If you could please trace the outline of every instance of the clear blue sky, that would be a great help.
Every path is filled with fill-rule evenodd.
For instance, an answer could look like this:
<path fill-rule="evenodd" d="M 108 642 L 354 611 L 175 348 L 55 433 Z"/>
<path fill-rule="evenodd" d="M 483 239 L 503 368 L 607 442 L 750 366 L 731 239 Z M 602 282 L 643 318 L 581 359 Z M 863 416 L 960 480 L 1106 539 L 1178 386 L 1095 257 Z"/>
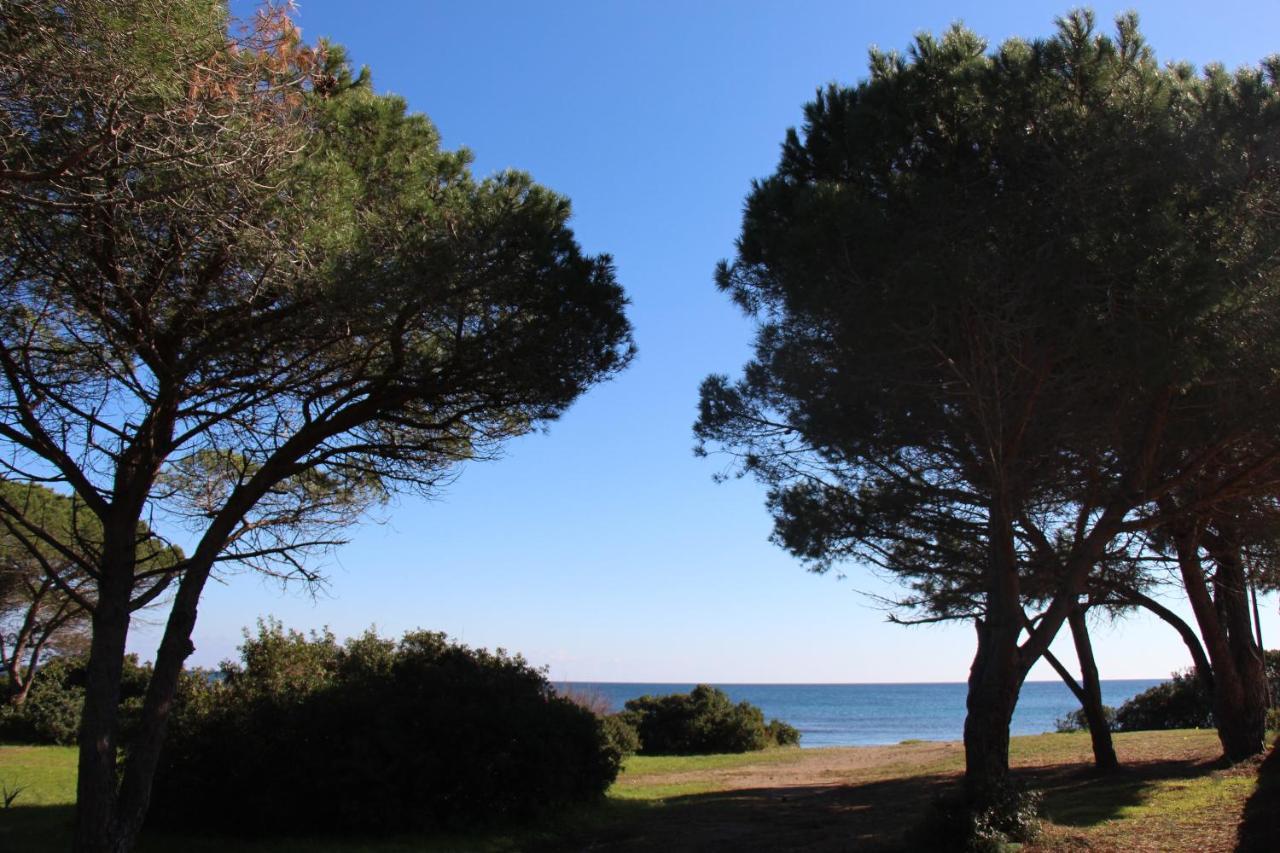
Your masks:
<path fill-rule="evenodd" d="M 961 20 L 990 41 L 1047 34 L 1068 5 L 1054 2 L 752 2 L 745 0 L 662 2 L 347 2 L 300 0 L 297 19 L 309 41 L 323 35 L 347 46 L 355 63 L 370 65 L 376 90 L 400 94 L 437 124 L 448 147 L 469 146 L 479 175 L 514 166 L 573 199 L 575 231 L 587 251 L 612 253 L 629 296 L 640 356 L 623 376 L 591 392 L 546 432 L 515 441 L 499 462 L 471 466 L 434 502 L 405 498 L 383 511 L 382 521 L 351 530 L 352 542 L 325 560 L 331 584 L 318 599 L 242 574 L 211 584 L 202 603 L 192 663 L 210 665 L 235 653 L 241 627 L 268 613 L 299 629 L 327 625 L 342 637 L 375 625 L 392 635 L 417 626 L 443 631 L 472 644 L 518 651 L 560 680 L 768 682 L 957 681 L 965 679 L 975 640 L 969 625 L 909 629 L 890 625 L 861 592 L 892 594 L 894 588 L 852 565 L 845 580 L 810 574 L 767 541 L 770 528 L 760 487 L 749 481 L 711 482 L 725 460 L 695 458 L 691 452 L 698 383 L 710 372 L 735 373 L 748 356 L 751 327 L 711 285 L 712 266 L 731 251 L 749 181 L 772 172 L 785 128 L 800 122 L 802 105 L 826 81 L 854 82 L 865 75 L 867 47 L 905 48 L 914 34 Z M 1119 10 L 1136 7 L 1160 59 L 1241 65 L 1280 50 L 1280 4 L 1269 2 L 1162 2 L 1094 6 L 1106 26 Z M 1137 619 L 1095 631 L 1103 677 L 1160 677 L 1189 662 L 1171 629 Z M 158 631 L 142 624 L 131 647 L 151 658 Z M 1265 603 L 1268 645 L 1280 645 L 1275 600 Z M 1042 663 L 1032 678 L 1055 677 Z"/>

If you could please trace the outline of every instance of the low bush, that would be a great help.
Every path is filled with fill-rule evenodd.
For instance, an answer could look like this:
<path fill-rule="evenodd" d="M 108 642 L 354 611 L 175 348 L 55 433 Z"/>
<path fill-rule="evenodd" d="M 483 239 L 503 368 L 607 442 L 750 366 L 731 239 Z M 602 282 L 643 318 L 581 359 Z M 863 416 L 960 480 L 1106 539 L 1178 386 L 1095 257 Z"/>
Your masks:
<path fill-rule="evenodd" d="M 1123 731 L 1189 728 L 1209 728 L 1215 725 L 1212 709 L 1212 697 L 1195 676 L 1194 669 L 1173 673 L 1170 681 L 1159 684 L 1135 696 L 1123 704 L 1116 712 L 1116 730 Z M 1271 649 L 1264 652 L 1265 670 L 1272 703 L 1280 702 L 1280 650 Z M 1276 720 L 1269 716 L 1268 729 L 1272 728 Z"/>
<path fill-rule="evenodd" d="M 443 634 L 415 631 L 394 642 L 370 633 L 341 645 L 329 633 L 307 637 L 269 622 L 242 646 L 243 665 L 223 664 L 220 681 L 188 678 L 156 779 L 151 813 L 154 823 L 170 826 L 206 825 L 209 813 L 235 814 L 234 831 L 248 834 L 347 831 L 386 833 L 497 824 L 527 819 L 601 796 L 617 774 L 621 759 L 597 716 L 554 694 L 543 673 L 520 658 L 450 643 Z"/>
<path fill-rule="evenodd" d="M 798 746 L 801 738 L 801 733 L 796 727 L 775 718 L 767 724 L 766 731 L 772 741 L 779 746 Z"/>
<path fill-rule="evenodd" d="M 631 718 L 623 714 L 606 714 L 600 718 L 607 742 L 610 748 L 615 751 L 622 757 L 632 755 L 640 751 L 641 745 L 639 733 Z"/>
<path fill-rule="evenodd" d="M 6 696 L 0 707 L 0 742 L 60 745 L 76 744 L 84 696 L 86 657 L 58 657 L 48 661 L 40 668 L 24 701 L 16 705 Z M 124 662 L 121 689 L 121 718 L 122 736 L 127 740 L 135 728 L 151 670 L 149 666 L 140 665 L 136 655 L 128 655 Z"/>
<path fill-rule="evenodd" d="M 1041 814 L 1043 797 L 1038 793 L 1011 781 L 985 809 L 975 809 L 959 797 L 937 798 L 932 807 L 908 838 L 910 849 L 941 851 L 948 853 L 999 853 L 1036 840 L 1042 832 Z"/>
<path fill-rule="evenodd" d="M 1171 680 L 1154 686 L 1124 702 L 1115 712 L 1115 729 L 1123 732 L 1131 731 L 1188 728 L 1204 728 L 1213 726 L 1212 699 L 1192 670 L 1174 673 Z"/>
<path fill-rule="evenodd" d="M 723 691 L 707 685 L 698 685 L 689 694 L 671 694 L 663 696 L 644 696 L 627 702 L 622 717 L 635 728 L 639 735 L 641 755 L 681 755 L 748 752 L 776 745 L 796 745 L 799 741 L 799 731 L 776 719 L 766 726 L 761 709 L 746 702 L 733 703 Z"/>
<path fill-rule="evenodd" d="M 1055 730 L 1059 733 L 1065 733 L 1089 731 L 1089 723 L 1083 708 L 1077 708 L 1055 721 Z M 1104 719 L 1110 731 L 1116 731 L 1116 709 L 1110 706 L 1102 705 Z"/>

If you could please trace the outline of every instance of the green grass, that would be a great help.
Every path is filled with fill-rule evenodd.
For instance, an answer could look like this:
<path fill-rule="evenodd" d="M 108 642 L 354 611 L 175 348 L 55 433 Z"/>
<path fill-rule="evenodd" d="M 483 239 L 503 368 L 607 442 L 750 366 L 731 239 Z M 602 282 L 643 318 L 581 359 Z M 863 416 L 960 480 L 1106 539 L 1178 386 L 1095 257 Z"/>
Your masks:
<path fill-rule="evenodd" d="M 797 763 L 821 750 L 803 750 L 793 747 L 781 747 L 758 752 L 686 756 L 648 756 L 634 755 L 626 759 L 618 784 L 625 786 L 629 781 L 647 776 L 689 772 L 703 772 L 751 765 Z"/>
<path fill-rule="evenodd" d="M 0 746 L 0 785 L 10 793 L 19 788 L 9 808 L 0 813 L 0 850 L 64 850 L 70 848 L 72 811 L 74 805 L 77 755 L 75 747 L 21 746 Z"/>
<path fill-rule="evenodd" d="M 609 798 L 614 801 L 655 803 L 667 799 L 716 791 L 723 787 L 715 778 L 707 778 L 704 774 L 747 766 L 795 764 L 814 754 L 815 750 L 801 750 L 795 747 L 781 747 L 753 753 L 686 756 L 630 756 L 625 762 L 618 779 L 608 792 Z M 703 778 L 679 779 L 687 775 L 695 775 Z"/>
<path fill-rule="evenodd" d="M 12 793 L 16 786 L 22 789 L 13 802 L 13 806 L 48 806 L 74 804 L 77 754 L 74 747 L 0 746 L 0 785 Z"/>
<path fill-rule="evenodd" d="M 1256 773 L 1248 767 L 1228 768 L 1210 758 L 1217 753 L 1214 731 L 1124 733 L 1116 737 L 1117 748 L 1130 767 L 1118 774 L 1100 777 L 1090 772 L 1090 742 L 1086 732 L 1013 738 L 1010 763 L 1029 775 L 1028 781 L 1045 791 L 1052 843 L 1044 849 L 1073 849 L 1080 844 L 1124 848 L 1131 851 L 1211 849 L 1183 845 L 1186 838 L 1212 838 L 1215 843 L 1230 844 L 1244 802 L 1256 788 Z M 445 836 L 405 836 L 379 839 L 319 838 L 236 840 L 234 849 L 251 853 L 439 853 L 446 851 L 505 853 L 537 847 L 556 849 L 557 839 L 609 837 L 621 827 L 672 820 L 671 803 L 699 803 L 697 796 L 727 790 L 741 768 L 774 767 L 803 775 L 805 764 L 842 750 L 805 750 L 787 748 L 737 755 L 631 757 L 604 804 L 563 816 L 545 826 L 514 832 L 495 831 Z M 70 846 L 76 755 L 74 748 L 0 746 L 0 786 L 21 788 L 12 808 L 0 814 L 0 850 L 62 850 Z M 891 760 L 844 777 L 823 776 L 823 784 L 876 785 L 956 777 L 964 762 L 961 749 L 943 757 L 926 742 L 902 744 Z M 153 834 L 144 835 L 141 853 L 215 853 L 229 848 L 225 837 Z M 899 818 L 885 811 L 884 819 L 896 826 Z M 235 820 L 210 812 L 210 821 Z"/>

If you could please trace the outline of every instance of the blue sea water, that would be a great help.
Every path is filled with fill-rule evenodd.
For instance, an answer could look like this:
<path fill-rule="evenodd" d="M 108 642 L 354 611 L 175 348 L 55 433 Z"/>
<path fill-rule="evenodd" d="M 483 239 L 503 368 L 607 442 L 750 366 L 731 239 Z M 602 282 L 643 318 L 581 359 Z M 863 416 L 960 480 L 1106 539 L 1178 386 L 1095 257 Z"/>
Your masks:
<path fill-rule="evenodd" d="M 736 702 L 747 701 L 762 708 L 766 719 L 779 718 L 801 730 L 803 747 L 895 744 L 907 739 L 961 740 L 965 713 L 966 684 L 960 683 L 921 683 L 917 684 L 717 684 Z M 1010 729 L 1015 736 L 1053 731 L 1057 719 L 1080 707 L 1076 699 L 1061 681 L 1027 681 L 1023 687 Z M 691 691 L 693 684 L 574 682 L 572 688 L 604 696 L 619 711 L 627 700 L 642 696 Z M 1104 680 L 1101 685 L 1104 704 L 1117 707 L 1127 699 L 1161 681 L 1160 680 Z"/>

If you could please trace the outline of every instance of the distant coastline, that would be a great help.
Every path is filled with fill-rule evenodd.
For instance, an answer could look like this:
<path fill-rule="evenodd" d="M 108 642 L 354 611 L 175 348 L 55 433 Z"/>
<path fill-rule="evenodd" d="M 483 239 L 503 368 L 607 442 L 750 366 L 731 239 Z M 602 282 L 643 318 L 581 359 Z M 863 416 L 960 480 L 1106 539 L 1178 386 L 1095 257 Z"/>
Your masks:
<path fill-rule="evenodd" d="M 963 738 L 966 686 L 964 682 L 928 682 L 924 683 L 782 684 L 747 684 L 713 683 L 736 701 L 747 701 L 760 707 L 767 718 L 779 718 L 801 729 L 803 748 L 895 744 L 907 740 L 951 741 Z M 1028 681 L 1024 685 L 1010 731 L 1014 736 L 1054 731 L 1056 721 L 1080 705 L 1061 681 Z M 691 690 L 693 683 L 593 682 L 556 682 L 605 697 L 616 711 L 630 698 Z M 1102 681 L 1103 703 L 1114 706 L 1165 679 L 1114 679 Z"/>

